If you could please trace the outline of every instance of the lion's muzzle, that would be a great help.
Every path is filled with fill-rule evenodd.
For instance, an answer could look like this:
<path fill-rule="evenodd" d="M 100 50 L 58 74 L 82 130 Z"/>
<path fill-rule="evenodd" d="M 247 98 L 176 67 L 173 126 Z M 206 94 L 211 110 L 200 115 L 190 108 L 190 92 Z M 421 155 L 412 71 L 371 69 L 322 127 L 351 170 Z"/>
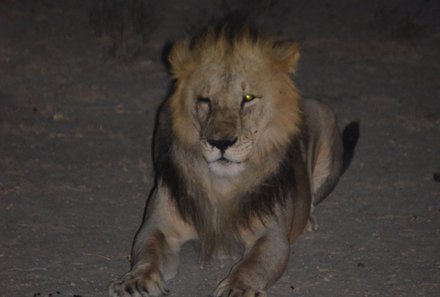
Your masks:
<path fill-rule="evenodd" d="M 224 153 L 226 149 L 233 145 L 235 143 L 236 143 L 238 138 L 237 137 L 231 140 L 229 139 L 208 139 L 207 142 L 212 146 L 218 149 L 222 152 Z"/>
<path fill-rule="evenodd" d="M 249 152 L 249 147 L 240 142 L 237 138 L 230 140 L 206 140 L 201 142 L 203 155 L 207 162 L 209 168 L 211 172 L 218 176 L 227 177 L 236 176 L 242 172 L 246 167 L 247 156 Z"/>

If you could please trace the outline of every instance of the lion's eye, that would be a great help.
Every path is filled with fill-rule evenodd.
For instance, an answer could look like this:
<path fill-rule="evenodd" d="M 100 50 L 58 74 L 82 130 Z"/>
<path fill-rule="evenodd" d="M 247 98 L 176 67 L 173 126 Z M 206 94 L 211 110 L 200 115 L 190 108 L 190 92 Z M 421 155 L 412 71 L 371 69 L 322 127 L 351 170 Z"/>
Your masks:
<path fill-rule="evenodd" d="M 210 103 L 210 98 L 206 97 L 199 96 L 198 98 L 197 96 L 197 103 Z"/>
<path fill-rule="evenodd" d="M 250 94 L 247 94 L 243 96 L 243 102 L 249 102 L 255 99 L 256 98 L 255 96 Z"/>
<path fill-rule="evenodd" d="M 208 97 L 198 96 L 196 99 L 195 107 L 197 118 L 198 116 L 199 121 L 203 122 L 204 121 L 208 118 L 211 110 L 211 99 Z"/>

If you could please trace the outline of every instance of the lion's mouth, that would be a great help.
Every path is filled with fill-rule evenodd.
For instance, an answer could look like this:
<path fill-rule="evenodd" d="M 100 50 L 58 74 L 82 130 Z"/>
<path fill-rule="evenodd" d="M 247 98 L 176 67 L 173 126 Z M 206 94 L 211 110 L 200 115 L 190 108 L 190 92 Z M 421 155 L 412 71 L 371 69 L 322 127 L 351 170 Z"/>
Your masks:
<path fill-rule="evenodd" d="M 214 161 L 208 162 L 209 169 L 216 175 L 222 177 L 231 177 L 236 176 L 242 172 L 244 170 L 245 166 L 242 162 L 238 162 L 232 161 L 223 157 L 220 157 L 220 158 Z"/>
<path fill-rule="evenodd" d="M 222 156 L 218 161 L 219 162 L 223 164 L 236 163 L 231 161 L 232 160 L 227 159 Z"/>
<path fill-rule="evenodd" d="M 207 162 L 210 163 L 217 163 L 223 165 L 235 164 L 239 164 L 243 162 L 241 162 L 233 161 L 228 159 L 223 156 L 222 156 L 218 159 L 213 161 Z"/>

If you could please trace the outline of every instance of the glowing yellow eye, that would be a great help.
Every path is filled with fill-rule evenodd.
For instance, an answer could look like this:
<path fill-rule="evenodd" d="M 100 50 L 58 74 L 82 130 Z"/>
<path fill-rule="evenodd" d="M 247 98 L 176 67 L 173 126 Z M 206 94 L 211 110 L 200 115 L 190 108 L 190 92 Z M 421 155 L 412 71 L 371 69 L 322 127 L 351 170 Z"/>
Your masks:
<path fill-rule="evenodd" d="M 246 95 L 244 95 L 243 100 L 248 102 L 253 100 L 254 98 L 255 100 L 255 96 L 248 94 Z"/>

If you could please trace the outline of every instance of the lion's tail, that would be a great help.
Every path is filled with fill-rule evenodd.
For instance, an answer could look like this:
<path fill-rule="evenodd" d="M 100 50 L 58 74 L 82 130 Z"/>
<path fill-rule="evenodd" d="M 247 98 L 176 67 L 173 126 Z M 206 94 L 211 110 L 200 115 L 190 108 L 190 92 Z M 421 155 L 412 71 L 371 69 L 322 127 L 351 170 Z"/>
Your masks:
<path fill-rule="evenodd" d="M 343 162 L 341 172 L 341 176 L 346 171 L 350 164 L 354 156 L 355 152 L 355 148 L 357 144 L 359 137 L 360 131 L 359 133 L 360 127 L 360 125 L 358 121 L 354 121 L 356 122 L 352 122 L 345 127 L 342 134 L 342 138 L 344 150 L 343 157 Z"/>

